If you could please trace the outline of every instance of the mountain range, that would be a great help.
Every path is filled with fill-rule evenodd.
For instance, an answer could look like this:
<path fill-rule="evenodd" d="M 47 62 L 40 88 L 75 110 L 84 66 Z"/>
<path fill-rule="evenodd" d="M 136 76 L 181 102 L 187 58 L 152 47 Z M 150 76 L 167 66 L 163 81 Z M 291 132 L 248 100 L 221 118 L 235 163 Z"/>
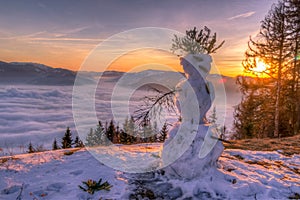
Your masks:
<path fill-rule="evenodd" d="M 55 68 L 41 64 L 36 63 L 24 62 L 0 62 L 0 84 L 5 85 L 27 85 L 73 85 L 76 77 L 77 72 L 66 69 L 60 68 Z M 134 83 L 141 81 L 144 82 L 161 82 L 171 87 L 175 86 L 178 82 L 178 78 L 184 75 L 181 73 L 168 71 L 150 70 L 140 71 L 142 72 L 129 73 L 114 71 L 107 71 L 103 73 L 99 72 L 81 72 L 80 80 L 80 84 L 91 84 L 96 82 L 100 76 L 103 80 L 111 82 L 117 82 L 121 78 L 126 81 L 127 80 Z M 239 92 L 238 87 L 235 82 L 235 78 L 216 74 L 211 74 L 206 78 L 210 81 L 214 83 L 214 85 L 220 85 L 224 84 L 227 93 L 230 92 L 237 93 Z"/>

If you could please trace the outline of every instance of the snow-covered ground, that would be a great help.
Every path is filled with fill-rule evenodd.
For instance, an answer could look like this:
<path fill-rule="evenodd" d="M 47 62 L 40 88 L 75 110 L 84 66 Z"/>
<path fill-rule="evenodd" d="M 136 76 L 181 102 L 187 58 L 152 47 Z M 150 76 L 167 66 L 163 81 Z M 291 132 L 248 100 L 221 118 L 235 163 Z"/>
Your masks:
<path fill-rule="evenodd" d="M 44 152 L 31 154 L 16 155 L 12 157 L 0 157 L 0 200 L 14 200 L 20 195 L 23 200 L 38 199 L 66 199 L 84 199 L 122 199 L 134 198 L 138 196 L 142 196 L 146 194 L 155 199 L 264 199 L 286 199 L 294 197 L 299 197 L 300 191 L 300 155 L 295 155 L 288 157 L 277 152 L 243 151 L 245 150 L 225 150 L 219 160 L 218 168 L 216 171 L 212 170 L 204 179 L 182 180 L 174 180 L 170 179 L 159 173 L 131 174 L 122 172 L 103 165 L 84 149 L 70 149 Z M 160 144 L 143 144 L 145 145 L 123 146 L 119 146 L 118 155 L 112 155 L 119 157 L 122 162 L 131 160 L 138 155 L 144 157 L 145 159 L 152 158 L 151 165 L 156 158 L 159 163 L 159 156 Z M 110 191 L 104 191 L 102 190 L 91 195 L 79 189 L 78 185 L 82 185 L 82 181 L 90 179 L 98 181 L 101 178 L 108 182 L 113 186 Z M 111 154 L 104 146 L 100 148 L 104 153 Z M 74 153 L 70 155 L 65 154 L 72 150 Z M 143 161 L 136 163 L 137 168 Z"/>

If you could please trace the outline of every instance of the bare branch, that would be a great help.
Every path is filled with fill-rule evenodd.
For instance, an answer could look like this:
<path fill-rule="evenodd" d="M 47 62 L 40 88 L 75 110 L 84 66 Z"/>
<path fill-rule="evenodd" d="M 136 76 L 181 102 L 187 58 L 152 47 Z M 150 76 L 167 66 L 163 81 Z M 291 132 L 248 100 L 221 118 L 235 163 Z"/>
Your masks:
<path fill-rule="evenodd" d="M 144 103 L 144 105 L 141 105 L 140 108 L 135 111 L 133 116 L 134 120 L 138 122 L 140 126 L 141 125 L 144 125 L 151 121 L 151 119 L 154 115 L 159 114 L 160 114 L 163 108 L 165 108 L 170 112 L 176 112 L 175 104 L 175 100 L 174 99 L 176 90 L 174 89 L 168 92 L 164 92 L 156 88 L 152 87 L 151 90 L 155 92 L 156 94 L 152 96 L 147 96 L 143 97 Z"/>

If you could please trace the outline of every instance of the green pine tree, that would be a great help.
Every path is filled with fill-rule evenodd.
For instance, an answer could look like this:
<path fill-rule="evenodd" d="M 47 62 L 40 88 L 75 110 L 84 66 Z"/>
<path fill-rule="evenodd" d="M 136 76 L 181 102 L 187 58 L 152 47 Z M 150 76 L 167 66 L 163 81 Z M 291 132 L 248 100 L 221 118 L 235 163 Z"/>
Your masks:
<path fill-rule="evenodd" d="M 80 148 L 84 147 L 84 145 L 82 141 L 80 140 L 78 136 L 76 136 L 74 143 L 74 147 L 76 148 Z"/>
<path fill-rule="evenodd" d="M 144 123 L 144 124 L 141 134 L 141 138 L 142 136 L 141 140 L 146 143 L 151 142 L 151 138 L 153 137 L 153 131 L 151 123 L 150 122 L 148 123 Z"/>
<path fill-rule="evenodd" d="M 215 107 L 214 105 L 213 110 L 210 116 L 209 117 L 208 122 L 214 125 L 217 123 L 217 116 L 216 105 Z"/>
<path fill-rule="evenodd" d="M 167 123 L 165 122 L 160 132 L 159 138 L 159 142 L 164 142 L 166 140 L 168 132 Z"/>
<path fill-rule="evenodd" d="M 137 137 L 137 133 L 135 125 L 135 122 L 132 116 L 128 119 L 128 117 L 126 118 L 124 123 L 123 125 L 123 129 L 124 131 L 127 135 L 127 142 L 128 144 L 132 144 L 132 143 L 136 142 Z"/>
<path fill-rule="evenodd" d="M 73 142 L 72 137 L 72 135 L 70 130 L 68 126 L 67 129 L 65 133 L 63 138 L 62 139 L 62 147 L 63 149 L 67 148 L 71 148 L 72 146 L 72 140 Z"/>
<path fill-rule="evenodd" d="M 128 140 L 127 141 L 128 136 L 127 133 L 122 130 L 120 132 L 120 143 L 123 144 L 127 144 Z"/>
<path fill-rule="evenodd" d="M 116 143 L 120 143 L 120 130 L 119 125 L 117 125 L 115 135 L 114 133 L 113 143 L 118 144 Z"/>
<path fill-rule="evenodd" d="M 56 138 L 55 138 L 53 142 L 52 149 L 52 150 L 56 150 L 59 149 Z"/>
<path fill-rule="evenodd" d="M 113 142 L 114 136 L 116 132 L 116 130 L 113 120 L 111 120 L 107 129 L 106 134 L 107 137 L 109 141 Z"/>
<path fill-rule="evenodd" d="M 90 131 L 87 135 L 85 145 L 88 146 L 95 146 L 94 132 L 93 128 L 90 128 Z"/>
<path fill-rule="evenodd" d="M 35 150 L 31 142 L 30 142 L 28 146 L 28 150 L 27 153 L 34 153 L 35 151 Z"/>
<path fill-rule="evenodd" d="M 105 130 L 103 126 L 101 121 L 99 121 L 95 130 L 94 131 L 91 127 L 90 131 L 87 136 L 86 139 L 85 145 L 88 146 L 94 146 L 103 145 L 107 142 L 105 134 Z"/>

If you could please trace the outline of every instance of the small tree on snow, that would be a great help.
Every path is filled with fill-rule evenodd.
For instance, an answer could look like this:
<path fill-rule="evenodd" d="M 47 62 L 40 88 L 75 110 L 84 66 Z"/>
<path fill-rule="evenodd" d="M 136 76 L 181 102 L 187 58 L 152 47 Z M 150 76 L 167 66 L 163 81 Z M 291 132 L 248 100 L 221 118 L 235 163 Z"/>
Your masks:
<path fill-rule="evenodd" d="M 113 139 L 116 132 L 116 130 L 113 120 L 111 120 L 107 129 L 106 134 L 107 138 L 112 142 L 113 142 Z"/>
<path fill-rule="evenodd" d="M 72 136 L 71 132 L 68 126 L 67 129 L 63 138 L 62 139 L 62 148 L 71 148 L 72 146 L 72 141 L 73 143 Z"/>
<path fill-rule="evenodd" d="M 225 126 L 220 126 L 217 122 L 218 116 L 217 118 L 217 113 L 216 106 L 214 106 L 212 112 L 209 117 L 208 120 L 208 122 L 212 124 L 214 127 L 215 125 L 217 132 L 218 130 L 219 136 L 221 139 L 225 139 L 226 131 L 226 126 L 224 125 Z"/>
<path fill-rule="evenodd" d="M 34 153 L 35 151 L 35 150 L 31 142 L 30 142 L 28 146 L 28 150 L 27 153 Z"/>
<path fill-rule="evenodd" d="M 102 121 L 99 121 L 97 126 L 95 130 L 94 131 L 91 127 L 90 131 L 87 136 L 86 139 L 85 145 L 88 146 L 95 146 L 103 144 L 107 143 L 106 142 L 105 130 L 101 122 Z"/>
<path fill-rule="evenodd" d="M 130 118 L 126 117 L 123 125 L 123 139 L 122 139 L 123 141 L 125 136 L 126 138 L 126 143 L 129 144 L 133 143 L 135 142 L 137 138 L 136 139 L 137 135 L 137 131 L 135 127 L 135 123 L 133 117 L 131 116 Z"/>
<path fill-rule="evenodd" d="M 59 149 L 56 138 L 55 138 L 52 145 L 52 150 L 56 150 Z"/>
<path fill-rule="evenodd" d="M 213 110 L 210 116 L 209 117 L 208 122 L 214 125 L 217 125 L 217 118 L 216 105 L 215 107 L 214 105 Z"/>
<path fill-rule="evenodd" d="M 79 147 L 80 148 L 84 147 L 84 145 L 82 141 L 80 140 L 78 136 L 76 136 L 74 143 L 74 147 L 77 148 Z"/>
<path fill-rule="evenodd" d="M 159 142 L 164 142 L 166 140 L 168 132 L 167 123 L 165 122 L 160 132 L 159 138 Z"/>
<path fill-rule="evenodd" d="M 129 137 L 127 133 L 125 132 L 123 131 L 125 130 L 121 130 L 120 132 L 119 139 L 121 144 L 128 144 L 128 139 Z"/>

